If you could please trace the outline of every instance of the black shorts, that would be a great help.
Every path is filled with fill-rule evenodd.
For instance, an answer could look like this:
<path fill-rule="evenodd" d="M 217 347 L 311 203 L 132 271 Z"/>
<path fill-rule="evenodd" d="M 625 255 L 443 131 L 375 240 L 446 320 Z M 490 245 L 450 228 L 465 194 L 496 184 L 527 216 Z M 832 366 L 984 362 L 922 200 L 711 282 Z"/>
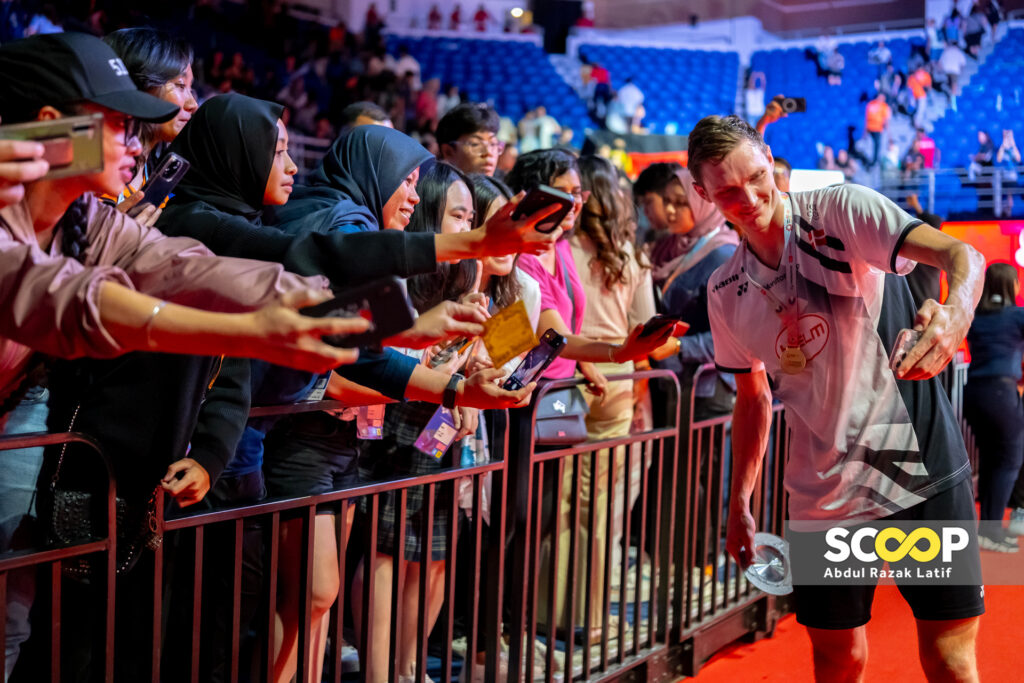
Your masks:
<path fill-rule="evenodd" d="M 797 622 L 805 626 L 822 629 L 849 629 L 864 625 L 870 620 L 875 585 L 800 585 L 794 587 Z M 955 620 L 978 616 L 984 613 L 983 586 L 941 586 L 901 585 L 897 579 L 897 586 L 904 599 L 910 606 L 916 619 L 925 620 Z M 917 505 L 889 516 L 885 520 L 902 521 L 927 520 L 972 520 L 976 518 L 971 480 L 966 478 L 958 484 Z M 980 556 L 974 556 L 980 568 Z"/>
<path fill-rule="evenodd" d="M 320 494 L 353 487 L 358 484 L 357 460 L 359 452 L 355 421 L 342 421 L 323 412 L 311 412 L 290 416 L 277 424 L 265 442 L 264 469 L 267 493 L 273 497 L 296 497 Z M 326 504 L 318 507 L 318 514 L 337 512 L 337 504 Z"/>

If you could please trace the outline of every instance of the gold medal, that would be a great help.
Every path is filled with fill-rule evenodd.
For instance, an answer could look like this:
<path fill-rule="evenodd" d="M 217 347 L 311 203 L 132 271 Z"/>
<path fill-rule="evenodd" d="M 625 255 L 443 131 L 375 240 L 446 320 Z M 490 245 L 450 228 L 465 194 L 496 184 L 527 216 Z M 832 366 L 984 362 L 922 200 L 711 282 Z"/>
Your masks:
<path fill-rule="evenodd" d="M 806 357 L 802 350 L 798 347 L 787 347 L 782 353 L 780 359 L 781 369 L 787 374 L 795 375 L 803 371 L 806 366 Z"/>

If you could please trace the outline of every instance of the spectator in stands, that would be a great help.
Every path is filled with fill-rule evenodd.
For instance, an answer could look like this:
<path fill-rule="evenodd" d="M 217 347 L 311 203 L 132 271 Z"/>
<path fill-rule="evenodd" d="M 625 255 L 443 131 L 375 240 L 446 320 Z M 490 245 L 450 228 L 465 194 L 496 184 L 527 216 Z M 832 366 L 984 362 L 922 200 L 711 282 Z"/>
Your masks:
<path fill-rule="evenodd" d="M 916 136 L 902 160 L 902 164 L 904 178 L 910 179 L 924 169 L 925 159 L 923 154 L 920 149 L 920 143 Z"/>
<path fill-rule="evenodd" d="M 633 186 L 633 196 L 646 221 L 646 230 L 638 230 L 637 245 L 645 246 L 654 241 L 668 230 L 668 219 L 666 215 L 664 195 L 666 187 L 677 179 L 677 173 L 683 167 L 675 162 L 657 162 L 650 165 L 639 174 Z"/>
<path fill-rule="evenodd" d="M 879 40 L 877 44 L 868 52 L 868 63 L 876 65 L 879 75 L 883 73 L 886 67 L 892 64 L 892 54 L 890 50 L 886 45 L 885 40 Z"/>
<path fill-rule="evenodd" d="M 364 40 L 366 44 L 372 45 L 377 43 L 381 32 L 385 25 L 385 18 L 378 10 L 375 2 L 370 2 L 366 14 L 365 19 Z"/>
<path fill-rule="evenodd" d="M 937 24 L 934 18 L 929 18 L 926 23 L 926 29 L 927 44 L 928 48 L 932 53 L 939 52 L 944 48 L 945 44 L 943 33 Z"/>
<path fill-rule="evenodd" d="M 131 28 L 119 30 L 105 37 L 105 42 L 113 48 L 127 68 L 133 81 L 139 89 L 179 106 L 178 115 L 163 124 L 143 124 L 138 135 L 143 150 L 138 157 L 135 176 L 117 197 L 117 203 L 127 200 L 141 188 L 163 157 L 166 148 L 182 130 L 198 107 L 193 91 L 192 48 L 185 42 L 150 28 Z M 163 202 L 158 202 L 143 210 L 135 219 L 150 226 L 154 223 Z M 133 206 L 140 196 L 125 206 Z"/>
<path fill-rule="evenodd" d="M 896 142 L 890 139 L 886 152 L 882 155 L 881 160 L 883 174 L 892 175 L 900 170 L 900 159 L 899 148 Z"/>
<path fill-rule="evenodd" d="M 341 134 L 353 127 L 367 125 L 379 125 L 391 128 L 395 128 L 387 113 L 379 106 L 373 102 L 363 101 L 348 105 L 341 113 L 339 122 L 341 126 Z"/>
<path fill-rule="evenodd" d="M 757 71 L 750 74 L 748 78 L 744 92 L 745 102 L 745 112 L 748 119 L 753 125 L 766 111 L 765 99 L 766 77 L 763 72 Z"/>
<path fill-rule="evenodd" d="M 907 84 L 912 93 L 914 101 L 914 111 L 913 120 L 915 127 L 922 128 L 927 116 L 927 108 L 928 96 L 932 88 L 932 79 L 931 75 L 926 68 L 922 65 L 910 74 L 907 80 Z"/>
<path fill-rule="evenodd" d="M 421 77 L 421 66 L 417 59 L 410 54 L 408 46 L 404 44 L 400 44 L 398 48 L 398 57 L 392 70 L 395 74 L 404 78 L 407 73 L 413 73 L 412 86 L 413 91 L 418 91 L 422 88 Z"/>
<path fill-rule="evenodd" d="M 828 145 L 823 145 L 821 155 L 816 166 L 821 170 L 839 170 L 833 148 Z"/>
<path fill-rule="evenodd" d="M 963 69 L 966 64 L 966 58 L 963 52 L 956 43 L 947 43 L 940 56 L 938 62 L 939 66 L 948 79 L 950 104 L 955 112 L 957 107 L 956 98 L 960 93 L 959 80 Z"/>
<path fill-rule="evenodd" d="M 915 134 L 915 140 L 918 150 L 922 156 L 924 169 L 934 169 L 939 166 L 941 159 L 941 152 L 938 148 L 934 140 L 922 129 L 918 129 Z"/>
<path fill-rule="evenodd" d="M 443 16 L 437 3 L 431 4 L 431 6 L 427 19 L 427 29 L 430 31 L 438 31 L 442 29 Z"/>
<path fill-rule="evenodd" d="M 985 168 L 993 165 L 995 153 L 995 147 L 993 142 L 987 131 L 982 130 L 978 130 L 977 134 L 978 144 L 978 148 L 976 152 L 969 157 L 970 161 L 968 168 L 968 178 L 970 182 L 974 182 L 979 174 Z"/>
<path fill-rule="evenodd" d="M 627 77 L 624 83 L 617 91 L 616 96 L 623 109 L 623 114 L 628 122 L 632 122 L 636 116 L 638 110 L 643 105 L 645 97 L 644 94 L 634 82 L 632 77 Z"/>
<path fill-rule="evenodd" d="M 942 30 L 944 40 L 947 44 L 951 42 L 959 44 L 962 40 L 961 29 L 963 19 L 958 7 L 955 4 L 949 16 L 944 20 Z"/>
<path fill-rule="evenodd" d="M 432 130 L 437 127 L 439 116 L 438 96 L 440 91 L 440 79 L 432 78 L 425 83 L 423 88 L 416 97 L 414 130 Z"/>
<path fill-rule="evenodd" d="M 482 2 L 474 14 L 473 19 L 476 31 L 482 33 L 487 32 L 490 24 L 493 20 L 491 16 Z"/>
<path fill-rule="evenodd" d="M 850 182 L 856 174 L 859 169 L 857 162 L 852 157 L 846 149 L 840 149 L 836 154 L 835 161 L 837 168 L 842 171 L 847 181 Z"/>
<path fill-rule="evenodd" d="M 970 11 L 963 21 L 963 28 L 964 40 L 968 53 L 977 60 L 980 51 L 981 45 L 987 33 L 991 31 L 989 24 L 984 11 L 978 2 L 974 2 Z"/>
<path fill-rule="evenodd" d="M 790 180 L 792 169 L 791 163 L 783 157 L 777 156 L 774 159 L 774 165 L 773 174 L 776 186 L 782 192 L 789 192 L 790 186 Z"/>
<path fill-rule="evenodd" d="M 1013 194 L 1005 189 L 1016 185 L 1018 180 L 1018 167 L 1021 163 L 1021 155 L 1015 142 L 1013 130 L 1004 130 L 1001 144 L 996 154 L 996 163 L 1000 168 L 1004 198 L 1004 215 L 1011 215 L 1013 207 Z"/>
<path fill-rule="evenodd" d="M 366 618 L 362 610 L 363 581 L 372 571 L 375 603 L 388 604 L 398 597 L 391 594 L 396 552 L 406 564 L 397 614 L 401 622 L 397 627 L 398 641 L 395 645 L 397 676 L 414 677 L 418 656 L 419 593 L 423 592 L 427 614 L 427 632 L 431 631 L 444 603 L 444 573 L 449 546 L 456 543 L 450 536 L 452 488 L 439 486 L 432 519 L 427 519 L 426 487 L 410 487 L 405 499 L 405 537 L 398 537 L 399 509 L 398 491 L 383 495 L 379 506 L 377 550 L 372 566 L 364 558 L 354 576 L 352 609 L 358 634 Z M 450 448 L 440 460 L 417 449 L 414 444 L 438 407 L 427 403 L 404 403 L 387 407 L 383 439 L 365 443 L 358 476 L 364 481 L 380 481 L 433 474 L 459 464 Z M 452 165 L 437 161 L 424 172 L 419 188 L 423 198 L 406 230 L 416 233 L 454 233 L 470 231 L 473 221 L 473 199 L 468 179 Z M 418 311 L 425 312 L 445 299 L 452 300 L 472 293 L 476 268 L 474 260 L 446 265 L 438 273 L 413 277 L 408 282 L 410 297 Z M 375 644 L 367 668 L 367 680 L 379 683 L 388 680 L 391 621 L 387 609 L 373 615 L 372 631 L 365 635 Z M 454 441 L 475 432 L 478 417 L 475 409 L 462 407 L 451 410 L 458 432 Z M 425 547 L 424 522 L 432 525 L 432 546 Z M 422 562 L 427 562 L 427 584 L 420 584 Z M 370 514 L 365 497 L 359 505 L 364 518 Z M 462 364 L 461 359 L 446 372 L 452 373 Z"/>
<path fill-rule="evenodd" d="M 866 105 L 865 124 L 865 129 L 871 137 L 873 151 L 870 163 L 871 168 L 877 165 L 882 146 L 882 138 L 887 129 L 892 115 L 891 110 L 887 102 L 885 94 L 880 92 Z"/>
<path fill-rule="evenodd" d="M 466 102 L 458 105 L 442 118 L 437 127 L 436 135 L 441 155 L 441 159 L 457 167 L 465 174 L 480 173 L 488 176 L 493 175 L 497 167 L 498 158 L 506 145 L 497 138 L 499 127 L 499 117 L 494 109 L 483 103 Z"/>
<path fill-rule="evenodd" d="M 253 69 L 246 64 L 244 56 L 241 52 L 235 52 L 232 57 L 232 62 L 224 71 L 223 77 L 231 83 L 232 90 L 243 94 L 248 94 L 254 82 L 254 74 Z"/>
<path fill-rule="evenodd" d="M 1017 388 L 1024 350 L 1024 310 L 1015 304 L 1020 291 L 1016 269 L 1008 263 L 992 263 L 986 270 L 984 290 L 967 337 L 972 359 L 964 392 L 965 416 L 975 436 L 979 451 L 978 497 L 980 506 L 979 518 L 983 524 L 979 532 L 979 544 L 982 549 L 999 552 L 1018 552 L 1018 541 L 1002 527 L 1002 521 L 1024 458 L 1024 410 Z"/>
<path fill-rule="evenodd" d="M 837 86 L 842 84 L 842 75 L 845 65 L 845 59 L 839 51 L 835 40 L 832 36 L 822 35 L 817 42 L 817 62 L 819 70 L 819 75 L 825 76 L 829 85 Z"/>
<path fill-rule="evenodd" d="M 599 63 L 591 63 L 590 68 L 590 80 L 593 84 L 592 100 L 588 103 L 591 115 L 597 121 L 603 123 L 604 119 L 607 114 L 607 108 L 612 98 L 611 81 L 609 71 Z"/>
<path fill-rule="evenodd" d="M 519 155 L 518 147 L 514 144 L 506 144 L 498 158 L 496 169 L 493 175 L 496 179 L 504 181 L 505 176 L 512 170 Z"/>
<path fill-rule="evenodd" d="M 537 115 L 535 109 L 526 110 L 517 124 L 517 133 L 519 144 L 520 152 L 525 154 L 536 150 L 541 149 L 539 141 L 539 133 L 536 119 Z"/>
<path fill-rule="evenodd" d="M 449 19 L 449 30 L 454 31 L 458 31 L 461 25 L 461 4 L 457 2 L 454 6 Z"/>
<path fill-rule="evenodd" d="M 538 149 L 549 149 L 555 146 L 556 141 L 562 132 L 562 129 L 557 120 L 549 114 L 544 106 L 538 106 L 535 110 L 535 123 L 537 130 Z"/>
<path fill-rule="evenodd" d="M 437 104 L 439 117 L 443 117 L 462 102 L 458 85 L 450 84 L 437 98 L 438 106 Z"/>

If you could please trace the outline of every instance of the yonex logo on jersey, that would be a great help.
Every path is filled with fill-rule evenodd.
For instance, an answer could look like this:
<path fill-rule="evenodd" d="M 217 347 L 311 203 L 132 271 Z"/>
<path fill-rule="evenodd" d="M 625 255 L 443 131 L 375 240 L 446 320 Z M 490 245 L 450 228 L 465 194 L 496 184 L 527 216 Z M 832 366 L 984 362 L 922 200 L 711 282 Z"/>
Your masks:
<path fill-rule="evenodd" d="M 121 59 L 118 58 L 108 59 L 108 63 L 116 75 L 120 77 L 129 75 L 128 71 Z"/>
<path fill-rule="evenodd" d="M 730 277 L 718 283 L 713 287 L 712 291 L 716 292 L 730 284 L 739 280 L 739 274 L 735 274 Z"/>
<path fill-rule="evenodd" d="M 737 291 L 737 296 L 741 296 L 748 291 L 748 283 L 744 282 L 738 286 Z"/>

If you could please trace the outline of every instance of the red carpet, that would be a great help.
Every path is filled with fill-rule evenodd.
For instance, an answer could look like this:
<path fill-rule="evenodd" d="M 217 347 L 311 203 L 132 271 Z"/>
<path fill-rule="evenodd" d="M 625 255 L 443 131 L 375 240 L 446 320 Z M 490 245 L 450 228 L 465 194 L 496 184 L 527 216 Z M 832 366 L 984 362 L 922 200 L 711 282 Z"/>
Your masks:
<path fill-rule="evenodd" d="M 764 681 L 799 683 L 814 681 L 810 642 L 803 627 L 790 615 L 780 622 L 773 638 L 750 644 L 739 643 L 720 652 L 705 665 L 695 679 L 698 683 Z M 876 591 L 871 620 L 867 626 L 870 652 L 865 681 L 897 681 L 901 683 L 925 683 L 925 678 L 918 662 L 915 625 L 911 612 L 895 586 L 880 586 Z M 999 681 L 1020 680 L 1024 675 L 1024 642 L 1021 638 L 1021 629 L 1024 622 L 1024 586 L 986 586 L 986 613 L 981 619 L 978 647 L 979 674 L 982 681 Z"/>

